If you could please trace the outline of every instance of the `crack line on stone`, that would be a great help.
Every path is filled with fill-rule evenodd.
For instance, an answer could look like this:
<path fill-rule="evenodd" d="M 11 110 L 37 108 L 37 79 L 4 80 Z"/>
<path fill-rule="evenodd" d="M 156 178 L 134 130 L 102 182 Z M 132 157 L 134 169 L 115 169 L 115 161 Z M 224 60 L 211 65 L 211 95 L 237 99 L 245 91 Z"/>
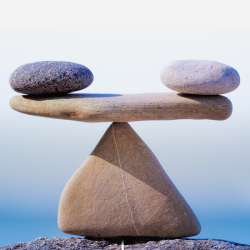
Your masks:
<path fill-rule="evenodd" d="M 133 221 L 134 228 L 137 234 L 140 236 L 140 235 L 135 225 L 135 221 L 133 215 L 128 199 L 128 195 L 127 194 L 125 182 L 123 174 L 122 166 L 121 164 L 120 157 L 119 153 L 118 148 L 115 137 L 115 131 L 114 126 L 112 123 L 112 128 L 113 136 L 115 144 L 118 157 L 119 165 L 121 173 L 122 181 L 123 179 L 123 184 L 126 196 L 126 198 L 128 205 L 131 215 L 131 217 Z"/>
<path fill-rule="evenodd" d="M 163 206 L 167 199 L 174 189 L 173 187 L 172 190 L 169 192 L 164 201 L 162 204 L 163 205 L 160 205 L 156 212 L 148 219 L 149 220 L 140 227 L 142 227 L 146 225 L 158 212 L 162 206 Z"/>
<path fill-rule="evenodd" d="M 92 186 L 94 186 L 90 189 L 92 189 L 92 196 L 95 192 L 95 190 L 94 189 L 96 185 L 98 182 L 98 180 L 101 174 L 100 175 L 101 171 L 102 173 L 103 165 L 101 165 L 95 179 L 93 180 L 96 180 L 92 182 L 90 181 L 89 183 L 90 185 L 93 184 Z M 96 158 L 94 158 L 94 162 L 93 164 L 95 167 L 96 164 L 96 160 L 97 162 Z"/>

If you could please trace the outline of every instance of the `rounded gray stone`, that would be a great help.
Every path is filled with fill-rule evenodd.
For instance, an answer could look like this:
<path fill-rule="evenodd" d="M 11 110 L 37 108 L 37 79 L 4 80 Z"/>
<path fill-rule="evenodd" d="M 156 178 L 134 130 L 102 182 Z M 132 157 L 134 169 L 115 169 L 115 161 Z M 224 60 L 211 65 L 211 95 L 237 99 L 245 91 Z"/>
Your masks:
<path fill-rule="evenodd" d="M 233 68 L 229 66 L 215 61 L 199 60 L 177 60 L 169 63 L 162 69 L 160 76 L 161 80 L 165 86 L 175 91 L 187 94 L 208 95 L 216 95 L 228 93 L 234 90 L 239 86 L 240 82 L 240 77 L 237 71 Z"/>
<path fill-rule="evenodd" d="M 27 94 L 33 94 L 37 95 L 48 94 L 54 94 L 67 93 L 80 90 L 85 88 L 89 86 L 93 81 L 94 77 L 91 71 L 86 67 L 82 65 L 70 62 L 56 61 L 43 61 L 23 65 L 18 68 L 11 74 L 9 82 L 11 87 L 17 92 Z"/>

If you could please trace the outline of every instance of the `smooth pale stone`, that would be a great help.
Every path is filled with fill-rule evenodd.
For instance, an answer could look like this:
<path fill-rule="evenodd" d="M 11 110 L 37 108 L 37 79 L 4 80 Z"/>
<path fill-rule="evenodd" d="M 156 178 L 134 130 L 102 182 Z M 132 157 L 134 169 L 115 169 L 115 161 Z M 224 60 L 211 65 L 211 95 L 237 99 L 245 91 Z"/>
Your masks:
<path fill-rule="evenodd" d="M 94 77 L 91 71 L 86 67 L 82 65 L 70 62 L 54 61 L 41 61 L 43 62 L 38 62 L 26 64 L 21 66 L 14 71 L 10 77 L 10 86 L 16 91 L 20 93 L 29 94 L 33 94 L 37 95 L 48 94 L 67 93 L 80 90 L 85 88 L 89 86 L 93 81 Z"/>
<path fill-rule="evenodd" d="M 201 119 L 224 120 L 231 116 L 232 110 L 232 104 L 229 99 L 223 96 L 201 96 L 187 95 L 172 93 L 152 93 L 150 94 L 131 94 L 127 95 L 95 94 L 70 94 L 63 96 L 49 96 L 45 97 L 41 96 L 15 96 L 10 99 L 10 106 L 15 110 L 26 114 L 54 118 L 79 121 L 88 122 L 125 122 L 132 121 L 155 120 L 195 119 Z"/>
<path fill-rule="evenodd" d="M 200 225 L 194 213 L 176 188 L 152 152 L 131 127 L 128 123 L 112 123 L 94 150 L 78 170 L 74 174 L 65 186 L 60 199 L 58 217 L 58 223 L 60 230 L 68 234 L 97 237 L 134 236 L 145 236 L 166 237 L 170 238 L 179 237 L 186 237 L 196 235 L 200 232 Z"/>
<path fill-rule="evenodd" d="M 188 94 L 207 95 L 216 95 L 228 93 L 234 90 L 239 86 L 240 82 L 240 77 L 237 71 L 233 68 L 227 65 L 217 62 L 213 61 L 199 60 L 176 60 L 178 61 L 173 61 L 166 65 L 162 70 L 160 76 L 162 82 L 169 88 L 175 91 Z"/>

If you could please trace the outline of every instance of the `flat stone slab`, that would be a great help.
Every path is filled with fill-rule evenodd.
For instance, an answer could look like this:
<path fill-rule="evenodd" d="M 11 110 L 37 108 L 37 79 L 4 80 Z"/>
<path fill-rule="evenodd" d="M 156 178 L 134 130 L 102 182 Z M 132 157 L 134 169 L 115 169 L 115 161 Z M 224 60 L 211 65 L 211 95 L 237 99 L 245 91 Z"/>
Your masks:
<path fill-rule="evenodd" d="M 209 96 L 189 95 L 173 93 L 152 93 L 148 94 L 129 94 L 125 95 L 113 94 L 71 94 L 56 96 L 45 96 L 23 95 L 15 96 L 10 99 L 10 106 L 15 110 L 26 114 L 45 117 L 78 121 L 87 122 L 124 122 L 150 120 L 165 120 L 188 119 L 200 119 L 223 120 L 229 118 L 232 112 L 232 104 L 230 100 L 223 96 Z"/>
<path fill-rule="evenodd" d="M 16 91 L 20 93 L 26 94 L 30 94 L 41 95 L 46 94 L 67 93 L 83 89 L 89 86 L 93 81 L 94 77 L 91 71 L 86 67 L 82 65 L 70 62 L 56 61 L 42 61 L 40 62 L 31 63 L 23 65 L 18 68 L 11 74 L 9 82 L 11 87 Z"/>
<path fill-rule="evenodd" d="M 234 90 L 239 86 L 240 82 L 240 77 L 238 73 L 235 69 L 230 66 L 215 61 L 201 60 L 177 60 L 169 63 L 162 69 L 160 77 L 164 85 L 173 90 L 179 92 L 188 94 L 211 95 L 216 95 L 228 93 Z"/>
<path fill-rule="evenodd" d="M 0 246 L 0 250 L 8 250 L 12 249 L 23 250 L 30 250 L 34 249 L 46 250 L 53 249 L 62 250 L 66 249 L 71 250 L 81 249 L 110 250 L 121 250 L 122 248 L 121 241 L 124 240 L 124 250 L 133 250 L 137 249 L 144 250 L 161 249 L 184 250 L 206 250 L 211 249 L 250 250 L 250 245 L 240 244 L 232 242 L 222 240 L 206 239 L 159 239 L 147 237 L 119 237 L 113 238 L 103 239 L 79 238 L 58 238 L 54 237 L 50 239 L 41 237 L 33 241 L 25 243 L 19 243 L 7 246 L 1 247 Z"/>

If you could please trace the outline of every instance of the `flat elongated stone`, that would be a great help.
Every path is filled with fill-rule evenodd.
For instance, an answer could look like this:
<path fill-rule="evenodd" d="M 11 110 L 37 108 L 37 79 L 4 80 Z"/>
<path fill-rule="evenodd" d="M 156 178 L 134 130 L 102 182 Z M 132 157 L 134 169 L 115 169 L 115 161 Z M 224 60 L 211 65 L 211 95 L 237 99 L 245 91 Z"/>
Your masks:
<path fill-rule="evenodd" d="M 164 120 L 187 119 L 201 119 L 224 120 L 231 116 L 232 110 L 232 104 L 228 98 L 221 96 L 203 96 L 185 95 L 173 93 L 153 93 L 149 94 L 114 95 L 108 94 L 70 94 L 62 96 L 21 96 L 21 95 L 10 98 L 10 106 L 15 110 L 26 114 L 54 118 L 88 122 L 123 122 L 149 120 Z"/>
<path fill-rule="evenodd" d="M 26 64 L 21 66 L 14 71 L 10 77 L 10 86 L 16 91 L 20 93 L 29 94 L 41 95 L 42 94 L 50 94 L 67 93 L 83 89 L 89 86 L 93 81 L 93 75 L 91 71 L 86 67 L 82 65 L 70 62 L 54 61 L 41 61 L 43 62 L 38 62 Z"/>
<path fill-rule="evenodd" d="M 75 235 L 98 237 L 131 236 L 146 236 L 167 237 L 171 238 L 178 237 L 185 237 L 195 235 L 200 232 L 200 225 L 195 215 L 169 178 L 152 152 L 131 127 L 126 123 L 112 123 L 92 153 L 70 179 L 64 189 L 60 199 L 58 218 L 59 227 L 63 232 Z"/>
<path fill-rule="evenodd" d="M 239 86 L 240 82 L 240 77 L 237 71 L 233 68 L 227 65 L 217 62 L 213 61 L 199 60 L 177 60 L 169 63 L 162 69 L 160 77 L 164 85 L 171 89 L 179 92 L 188 94 L 207 95 L 215 95 L 224 94 L 230 92 L 234 90 Z"/>

